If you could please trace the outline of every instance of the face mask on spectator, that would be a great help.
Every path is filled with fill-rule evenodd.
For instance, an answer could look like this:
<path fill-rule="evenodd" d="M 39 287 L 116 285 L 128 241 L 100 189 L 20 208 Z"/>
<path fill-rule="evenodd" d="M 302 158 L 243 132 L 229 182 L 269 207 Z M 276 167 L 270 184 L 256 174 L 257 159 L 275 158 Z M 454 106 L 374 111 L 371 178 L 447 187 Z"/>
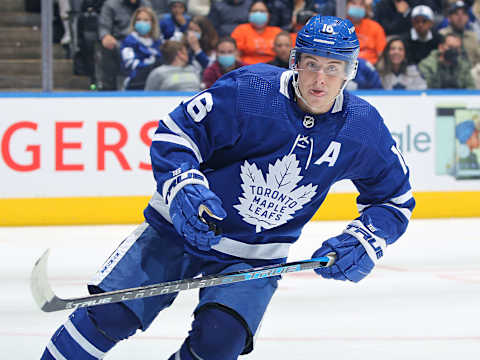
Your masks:
<path fill-rule="evenodd" d="M 227 68 L 231 66 L 235 63 L 235 55 L 220 55 L 217 57 L 218 61 L 223 68 Z"/>
<path fill-rule="evenodd" d="M 201 32 L 193 31 L 192 31 L 196 38 L 199 40 L 201 39 L 202 34 Z"/>
<path fill-rule="evenodd" d="M 457 65 L 459 53 L 457 49 L 453 48 L 448 48 L 444 53 L 444 59 L 453 65 Z"/>
<path fill-rule="evenodd" d="M 149 21 L 142 21 L 140 20 L 135 22 L 135 30 L 141 35 L 145 35 L 149 33 L 151 29 L 151 25 Z"/>
<path fill-rule="evenodd" d="M 366 12 L 364 7 L 356 6 L 350 6 L 348 9 L 348 14 L 350 17 L 360 19 L 365 17 Z"/>
<path fill-rule="evenodd" d="M 268 20 L 268 16 L 267 13 L 259 11 L 255 11 L 257 12 L 253 12 L 249 13 L 249 22 L 250 22 L 258 26 L 262 26 L 266 24 Z"/>

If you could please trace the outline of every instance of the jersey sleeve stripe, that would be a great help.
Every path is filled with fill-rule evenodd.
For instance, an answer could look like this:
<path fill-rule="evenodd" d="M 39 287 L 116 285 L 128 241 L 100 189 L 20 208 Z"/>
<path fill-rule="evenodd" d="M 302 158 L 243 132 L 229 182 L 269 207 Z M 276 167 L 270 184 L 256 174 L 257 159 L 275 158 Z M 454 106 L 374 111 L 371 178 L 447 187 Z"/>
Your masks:
<path fill-rule="evenodd" d="M 174 133 L 186 140 L 190 145 L 199 163 L 203 163 L 203 159 L 199 149 L 197 145 L 174 121 L 169 115 L 168 115 L 161 119 L 161 120 L 166 127 Z"/>
<path fill-rule="evenodd" d="M 386 203 L 381 205 L 386 206 L 393 208 L 404 215 L 404 216 L 407 220 L 411 220 L 410 219 L 412 215 L 412 211 L 406 208 L 402 208 L 391 204 Z"/>
<path fill-rule="evenodd" d="M 413 196 L 412 190 L 410 190 L 405 193 L 405 194 L 390 199 L 390 202 L 397 204 L 402 204 L 410 200 Z"/>
<path fill-rule="evenodd" d="M 159 141 L 168 142 L 176 144 L 181 145 L 191 150 L 195 153 L 195 152 L 191 145 L 188 141 L 181 137 L 177 135 L 167 134 L 162 133 L 158 133 L 153 136 L 152 141 Z"/>

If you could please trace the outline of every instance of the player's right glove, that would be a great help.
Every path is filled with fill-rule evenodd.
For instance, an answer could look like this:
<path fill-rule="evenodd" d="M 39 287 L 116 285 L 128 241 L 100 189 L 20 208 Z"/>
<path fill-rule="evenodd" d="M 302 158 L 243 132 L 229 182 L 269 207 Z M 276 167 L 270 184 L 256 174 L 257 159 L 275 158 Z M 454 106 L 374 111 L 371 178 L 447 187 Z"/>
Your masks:
<path fill-rule="evenodd" d="M 185 238 L 191 245 L 205 251 L 209 249 L 220 241 L 221 235 L 215 231 L 208 225 L 206 219 L 210 222 L 223 220 L 227 215 L 221 204 L 221 200 L 208 187 L 208 183 L 204 175 L 199 171 L 195 169 L 191 169 L 180 173 L 165 182 L 163 192 L 166 204 L 170 205 L 169 213 L 174 227 L 179 234 Z"/>
<path fill-rule="evenodd" d="M 313 253 L 312 258 L 322 257 L 330 253 L 336 253 L 336 258 L 335 263 L 329 267 L 315 269 L 315 272 L 325 278 L 332 278 L 338 280 L 349 280 L 353 282 L 358 282 L 368 275 L 374 267 L 377 260 L 382 257 L 386 245 L 385 240 L 377 236 L 367 228 L 358 220 L 354 220 L 341 235 L 329 239 L 322 243 L 322 247 Z"/>

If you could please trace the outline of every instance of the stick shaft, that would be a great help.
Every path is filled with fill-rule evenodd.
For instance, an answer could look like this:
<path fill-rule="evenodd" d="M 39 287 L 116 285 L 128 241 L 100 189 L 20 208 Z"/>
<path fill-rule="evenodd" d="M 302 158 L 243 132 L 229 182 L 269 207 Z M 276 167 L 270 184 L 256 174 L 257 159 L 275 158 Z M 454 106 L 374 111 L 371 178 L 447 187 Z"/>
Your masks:
<path fill-rule="evenodd" d="M 295 272 L 329 266 L 334 262 L 334 256 L 329 256 L 313 259 L 267 266 L 254 268 L 222 274 L 218 274 L 201 277 L 162 283 L 133 288 L 107 292 L 81 297 L 63 299 L 56 296 L 51 289 L 47 281 L 46 268 L 46 264 L 48 253 L 47 251 L 37 262 L 32 272 L 31 285 L 31 289 L 34 297 L 41 309 L 46 312 L 50 312 L 75 308 L 113 303 L 161 295 L 187 290 L 214 286 L 252 280 L 280 275 Z"/>

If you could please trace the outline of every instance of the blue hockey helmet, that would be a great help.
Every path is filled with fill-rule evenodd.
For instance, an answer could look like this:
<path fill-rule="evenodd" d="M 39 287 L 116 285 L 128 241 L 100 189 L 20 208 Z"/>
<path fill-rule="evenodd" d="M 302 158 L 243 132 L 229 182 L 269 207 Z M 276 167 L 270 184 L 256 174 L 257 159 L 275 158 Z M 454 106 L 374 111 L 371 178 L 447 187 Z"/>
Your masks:
<path fill-rule="evenodd" d="M 356 76 L 357 60 L 360 48 L 358 39 L 355 32 L 355 28 L 350 20 L 332 16 L 323 16 L 319 15 L 311 18 L 303 28 L 298 32 L 295 46 L 292 50 L 290 56 L 290 69 L 295 70 L 300 57 L 300 53 L 305 53 L 345 61 L 347 65 L 346 73 L 348 81 Z"/>

